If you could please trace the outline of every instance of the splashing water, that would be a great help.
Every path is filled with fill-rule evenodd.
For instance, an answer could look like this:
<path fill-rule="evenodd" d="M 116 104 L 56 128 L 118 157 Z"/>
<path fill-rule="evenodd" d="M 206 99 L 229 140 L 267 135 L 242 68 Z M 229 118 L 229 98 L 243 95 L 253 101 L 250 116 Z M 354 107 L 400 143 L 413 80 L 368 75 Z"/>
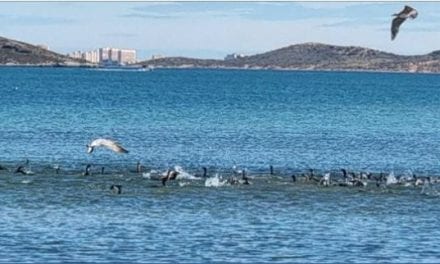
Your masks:
<path fill-rule="evenodd" d="M 227 184 L 227 180 L 222 180 L 222 177 L 217 174 L 216 173 L 214 177 L 207 178 L 205 181 L 205 187 L 221 187 L 226 185 Z"/>
<path fill-rule="evenodd" d="M 395 184 L 398 182 L 394 174 L 394 172 L 392 172 L 387 176 L 386 181 L 386 185 L 390 185 Z"/>

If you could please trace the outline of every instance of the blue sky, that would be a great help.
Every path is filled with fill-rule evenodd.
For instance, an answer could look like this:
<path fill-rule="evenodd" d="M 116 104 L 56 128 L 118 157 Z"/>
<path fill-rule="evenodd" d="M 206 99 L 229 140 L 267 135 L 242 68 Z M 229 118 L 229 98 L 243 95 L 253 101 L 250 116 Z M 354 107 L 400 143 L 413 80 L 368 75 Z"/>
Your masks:
<path fill-rule="evenodd" d="M 331 44 L 363 46 L 401 54 L 421 54 L 440 49 L 440 3 L 430 2 L 245 2 L 7 2 L 0 2 L 0 35 L 35 44 L 46 44 L 56 52 L 65 53 L 77 50 L 89 50 L 106 46 L 137 49 L 141 59 L 157 54 L 169 56 L 187 56 L 205 58 L 223 58 L 225 54 L 235 52 L 250 54 L 259 53 L 294 44 L 306 42 L 319 42 Z M 414 7 L 419 11 L 419 16 L 414 20 L 405 22 L 395 41 L 390 41 L 390 32 L 391 14 L 400 11 L 406 3 Z"/>

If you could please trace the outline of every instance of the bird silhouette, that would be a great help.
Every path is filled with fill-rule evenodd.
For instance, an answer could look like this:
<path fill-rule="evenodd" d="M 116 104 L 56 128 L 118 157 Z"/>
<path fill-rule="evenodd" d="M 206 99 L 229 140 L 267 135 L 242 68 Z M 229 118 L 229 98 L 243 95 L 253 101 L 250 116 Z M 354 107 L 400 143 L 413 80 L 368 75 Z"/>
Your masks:
<path fill-rule="evenodd" d="M 398 31 L 399 33 L 399 28 L 404 21 L 408 18 L 414 19 L 416 18 L 418 14 L 417 10 L 411 7 L 406 5 L 402 11 L 396 14 L 392 15 L 396 17 L 392 20 L 391 33 L 391 40 L 394 40 L 397 35 Z"/>

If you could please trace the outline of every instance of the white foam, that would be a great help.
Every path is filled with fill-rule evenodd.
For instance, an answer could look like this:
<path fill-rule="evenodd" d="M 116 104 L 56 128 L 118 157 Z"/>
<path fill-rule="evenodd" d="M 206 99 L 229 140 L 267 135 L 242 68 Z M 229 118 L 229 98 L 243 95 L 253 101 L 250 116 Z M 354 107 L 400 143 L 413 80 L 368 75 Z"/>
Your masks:
<path fill-rule="evenodd" d="M 144 172 L 146 173 L 142 173 L 142 177 L 147 179 L 151 179 L 151 172 Z"/>
<path fill-rule="evenodd" d="M 222 180 L 222 178 L 217 174 L 213 177 L 207 178 L 205 181 L 205 187 L 219 187 L 223 186 L 227 184 L 227 180 Z"/>
<path fill-rule="evenodd" d="M 391 172 L 387 177 L 386 181 L 386 185 L 389 185 L 398 183 L 398 182 L 394 174 L 394 172 Z"/>
<path fill-rule="evenodd" d="M 321 185 L 328 186 L 330 185 L 330 173 L 325 173 L 323 177 L 320 182 L 321 183 L 323 184 Z"/>
<path fill-rule="evenodd" d="M 411 187 L 413 184 L 410 182 L 405 182 L 404 185 L 404 187 Z"/>
<path fill-rule="evenodd" d="M 34 175 L 35 173 L 29 169 L 27 170 L 25 170 L 25 174 L 28 175 Z"/>

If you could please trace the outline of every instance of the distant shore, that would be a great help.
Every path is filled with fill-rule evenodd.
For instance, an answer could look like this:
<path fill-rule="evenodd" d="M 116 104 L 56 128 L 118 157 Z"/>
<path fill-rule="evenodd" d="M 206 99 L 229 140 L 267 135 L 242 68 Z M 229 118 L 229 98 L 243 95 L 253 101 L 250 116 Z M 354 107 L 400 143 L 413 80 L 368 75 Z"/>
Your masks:
<path fill-rule="evenodd" d="M 270 67 L 243 67 L 221 66 L 196 66 L 192 65 L 170 66 L 139 67 L 126 66 L 116 67 L 105 67 L 97 65 L 86 65 L 80 64 L 76 65 L 54 64 L 0 64 L 0 68 L 72 68 L 104 69 L 138 70 L 146 69 L 150 70 L 161 69 L 173 69 L 178 70 L 195 69 L 218 70 L 232 70 L 255 71 L 264 71 L 307 72 L 354 72 L 377 73 L 398 73 L 405 74 L 403 73 L 414 74 L 439 74 L 440 72 L 422 71 L 387 70 L 356 69 L 337 69 L 339 68 L 331 69 L 317 68 L 313 69 L 307 68 L 294 68 Z"/>
<path fill-rule="evenodd" d="M 215 66 L 209 67 L 201 66 L 184 65 L 180 66 L 156 66 L 151 68 L 152 70 L 157 69 L 173 69 L 180 70 L 189 69 L 206 69 L 217 70 L 215 69 L 222 70 L 243 70 L 256 71 L 260 70 L 265 71 L 263 70 L 272 71 L 289 71 L 296 72 L 300 71 L 305 72 L 358 72 L 379 73 L 399 73 L 422 74 L 440 74 L 440 72 L 421 71 L 387 70 L 380 70 L 358 69 L 337 69 L 339 68 L 331 69 L 324 69 L 318 68 L 314 69 L 306 68 L 292 68 L 270 67 L 243 67 L 221 66 Z"/>
<path fill-rule="evenodd" d="M 416 73 L 440 73 L 440 50 L 421 55 L 400 55 L 368 48 L 353 46 L 341 46 L 318 43 L 303 43 L 289 46 L 254 55 L 232 54 L 226 55 L 224 59 L 203 59 L 183 57 L 164 57 L 147 60 L 124 66 L 110 66 L 110 68 L 144 68 L 149 69 L 162 68 L 185 69 L 191 68 L 212 69 L 268 70 L 293 71 L 335 71 L 358 72 L 393 72 Z M 27 43 L 0 37 L 0 66 L 5 67 L 70 67 L 107 68 L 105 66 L 82 59 L 74 58 L 64 55 Z"/>

